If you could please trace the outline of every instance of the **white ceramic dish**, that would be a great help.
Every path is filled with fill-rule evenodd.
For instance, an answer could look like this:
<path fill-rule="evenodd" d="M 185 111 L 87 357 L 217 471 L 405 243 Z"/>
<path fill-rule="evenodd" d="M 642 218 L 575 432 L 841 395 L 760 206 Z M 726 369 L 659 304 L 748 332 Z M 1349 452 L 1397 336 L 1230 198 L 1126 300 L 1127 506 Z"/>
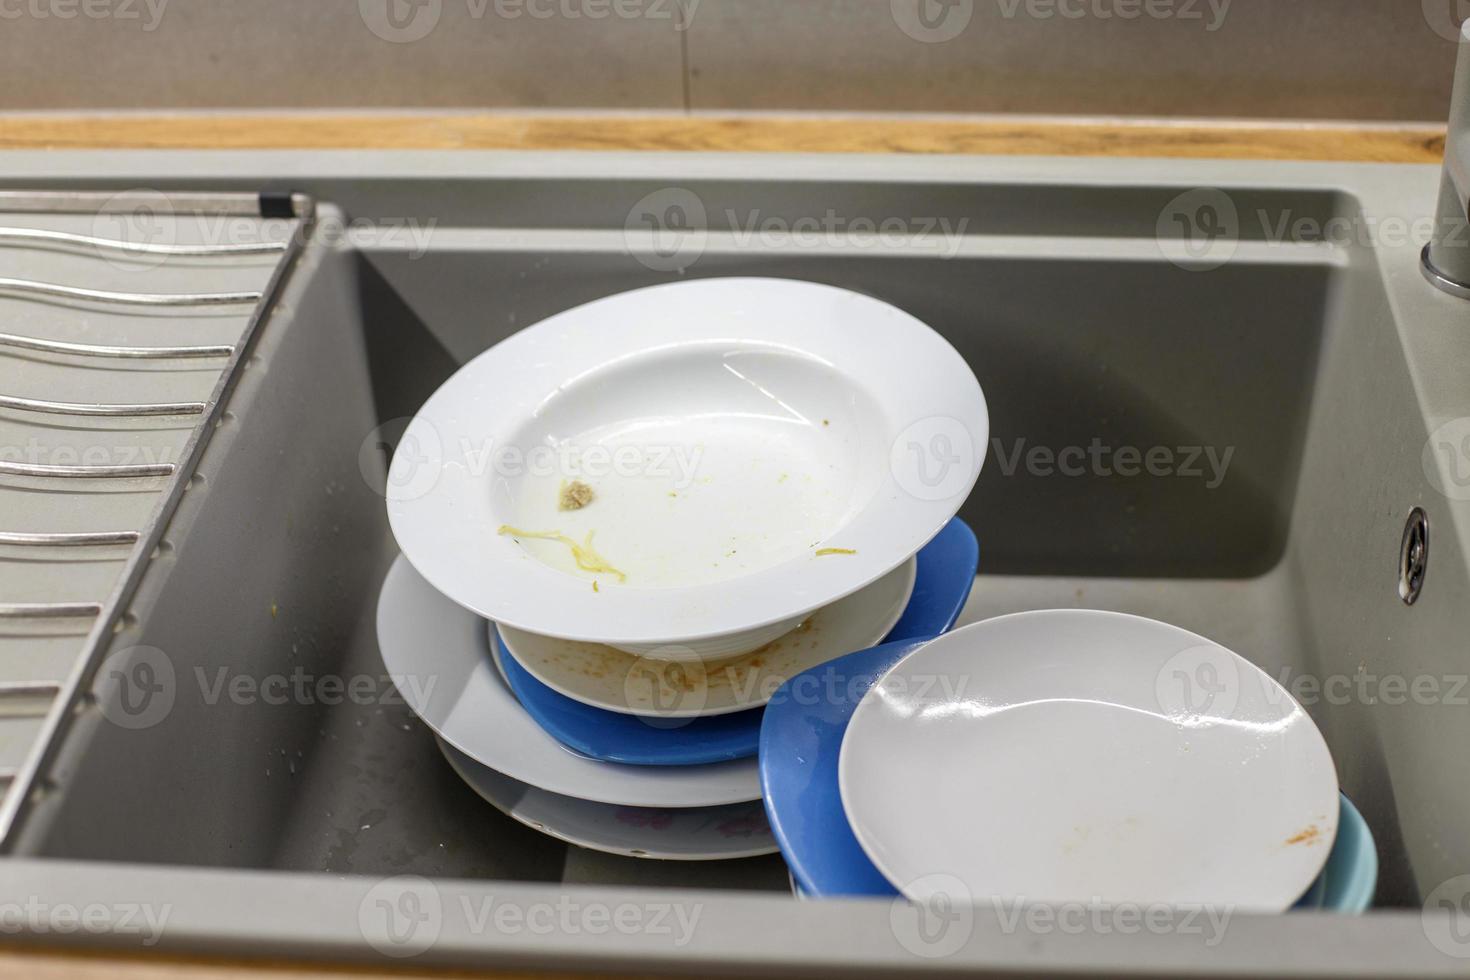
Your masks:
<path fill-rule="evenodd" d="M 998 617 L 941 636 L 900 661 L 868 692 L 854 712 L 839 755 L 841 799 L 858 841 L 885 878 L 911 899 L 1195 906 L 1276 913 L 1292 906 L 1318 875 L 1333 846 L 1339 811 L 1338 784 L 1328 748 L 1311 719 L 1280 685 L 1246 660 L 1195 634 L 1149 619 L 1099 611 L 1053 610 Z"/>
<path fill-rule="evenodd" d="M 499 633 L 517 662 L 544 684 L 574 700 L 614 712 L 664 718 L 688 718 L 726 714 L 763 706 L 788 677 L 843 655 L 878 644 L 900 619 L 914 589 L 917 561 L 913 558 L 868 586 L 809 615 L 797 629 L 752 652 L 722 661 L 683 663 L 646 660 L 608 646 L 546 637 L 502 626 Z"/>
<path fill-rule="evenodd" d="M 631 857 L 667 860 L 724 860 L 762 855 L 777 851 L 761 801 L 713 807 L 667 809 L 619 806 L 559 795 L 525 784 L 481 765 L 441 740 L 440 746 L 451 766 L 471 788 L 497 809 L 521 823 L 566 842 L 589 849 Z"/>
<path fill-rule="evenodd" d="M 544 731 L 524 711 L 493 664 L 484 622 L 437 592 L 400 556 L 385 578 L 377 612 L 378 640 L 386 669 L 408 704 L 440 737 L 473 760 L 520 781 L 557 794 L 623 806 L 698 807 L 740 803 L 761 798 L 755 758 L 710 765 L 675 767 L 631 766 L 600 762 L 571 752 Z"/>
<path fill-rule="evenodd" d="M 561 313 L 519 333 L 468 362 L 427 401 L 406 431 L 393 461 L 388 507 L 393 532 L 407 558 L 441 592 L 488 619 L 531 633 L 610 645 L 644 656 L 728 656 L 753 649 L 788 631 L 809 613 L 877 580 L 919 550 L 953 516 L 978 477 L 988 437 L 988 416 L 979 384 L 959 353 L 932 329 L 895 307 L 845 290 L 790 279 L 712 279 L 664 285 L 620 294 Z M 594 499 L 581 509 L 559 510 L 563 483 L 589 485 Z M 507 530 L 563 535 L 546 541 Z"/>

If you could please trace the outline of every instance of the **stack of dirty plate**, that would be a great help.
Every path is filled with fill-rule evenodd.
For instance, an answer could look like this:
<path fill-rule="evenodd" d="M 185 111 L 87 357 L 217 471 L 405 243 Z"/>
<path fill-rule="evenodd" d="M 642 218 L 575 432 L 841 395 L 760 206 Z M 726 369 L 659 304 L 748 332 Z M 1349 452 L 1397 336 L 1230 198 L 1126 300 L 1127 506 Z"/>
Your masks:
<path fill-rule="evenodd" d="M 713 279 L 637 290 L 578 307 L 522 331 L 469 362 L 423 405 L 400 440 L 387 481 L 390 523 L 402 552 L 383 584 L 377 627 L 384 663 L 410 705 L 438 735 L 447 760 L 478 793 L 517 820 L 572 843 L 619 854 L 670 859 L 732 858 L 775 851 L 756 760 L 763 716 L 775 700 L 826 700 L 829 692 L 790 689 L 792 677 L 878 643 L 933 638 L 952 627 L 969 593 L 977 562 L 976 538 L 955 515 L 976 482 L 989 433 L 986 406 L 977 380 L 957 352 L 931 329 L 893 306 L 844 290 L 786 279 Z"/>
<path fill-rule="evenodd" d="M 934 640 L 891 643 L 837 659 L 791 679 L 764 716 L 760 750 L 761 778 L 774 832 L 801 897 L 904 896 L 934 910 L 969 905 L 1073 907 L 1080 916 L 1126 914 L 1177 927 L 1191 914 L 1215 921 L 1236 911 L 1271 912 L 1302 908 L 1361 913 L 1373 902 L 1378 863 L 1368 825 L 1340 790 L 1328 747 L 1311 719 L 1278 682 L 1234 652 L 1175 626 L 1116 612 L 1070 609 L 1013 613 L 967 626 Z M 818 685 L 833 696 L 807 701 L 786 695 Z"/>

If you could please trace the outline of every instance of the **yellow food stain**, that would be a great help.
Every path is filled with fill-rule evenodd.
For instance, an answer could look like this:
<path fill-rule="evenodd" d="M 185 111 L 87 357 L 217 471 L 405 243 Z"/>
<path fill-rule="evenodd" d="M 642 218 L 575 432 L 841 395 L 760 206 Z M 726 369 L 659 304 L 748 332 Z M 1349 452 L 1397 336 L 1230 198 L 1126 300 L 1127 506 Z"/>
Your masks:
<path fill-rule="evenodd" d="M 270 607 L 270 612 L 273 619 L 277 618 L 278 608 L 277 604 L 273 602 Z"/>
<path fill-rule="evenodd" d="M 1289 838 L 1284 842 L 1288 845 L 1293 845 L 1307 843 L 1318 843 L 1321 833 L 1316 824 L 1311 824 L 1303 830 Z"/>
<path fill-rule="evenodd" d="M 594 592 L 600 592 L 599 583 L 595 580 L 592 583 L 592 588 Z"/>
<path fill-rule="evenodd" d="M 556 541 L 569 547 L 578 568 L 585 571 L 615 575 L 620 582 L 626 582 L 626 575 L 610 564 L 596 552 L 592 544 L 592 539 L 595 532 L 589 531 L 584 542 L 580 544 L 568 536 L 558 531 L 538 532 L 522 530 L 507 524 L 500 526 L 497 533 L 502 535 L 509 534 L 514 537 Z"/>
<path fill-rule="evenodd" d="M 857 553 L 856 549 L 838 548 L 822 548 L 815 551 L 815 556 L 819 557 L 831 555 L 853 555 Z"/>

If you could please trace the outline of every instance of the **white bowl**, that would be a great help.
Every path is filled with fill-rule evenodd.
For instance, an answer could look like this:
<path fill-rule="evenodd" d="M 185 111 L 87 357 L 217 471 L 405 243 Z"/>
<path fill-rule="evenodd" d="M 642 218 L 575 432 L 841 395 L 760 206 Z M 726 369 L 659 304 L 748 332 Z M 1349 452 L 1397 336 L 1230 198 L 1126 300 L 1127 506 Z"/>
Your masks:
<path fill-rule="evenodd" d="M 988 437 L 988 415 L 979 384 L 959 353 L 933 330 L 895 307 L 849 291 L 789 279 L 713 279 L 653 287 L 610 297 L 558 314 L 509 338 L 466 364 L 429 399 L 405 432 L 390 470 L 388 510 L 393 531 L 406 557 L 437 590 L 482 616 L 528 632 L 614 646 L 644 657 L 733 656 L 756 648 L 796 626 L 805 615 L 874 581 L 913 555 L 956 513 L 978 477 Z M 561 509 L 561 490 L 579 481 L 592 489 L 593 500 L 579 509 Z"/>

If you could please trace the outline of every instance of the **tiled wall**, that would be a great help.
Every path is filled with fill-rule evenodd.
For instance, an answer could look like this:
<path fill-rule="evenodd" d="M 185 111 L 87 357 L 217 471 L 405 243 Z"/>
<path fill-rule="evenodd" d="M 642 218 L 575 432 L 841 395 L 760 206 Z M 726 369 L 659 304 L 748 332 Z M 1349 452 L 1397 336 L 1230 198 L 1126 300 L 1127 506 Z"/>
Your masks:
<path fill-rule="evenodd" d="M 0 0 L 0 110 L 112 107 L 587 107 L 1059 113 L 1433 119 L 1444 117 L 1455 52 L 1453 18 L 1461 0 Z"/>

